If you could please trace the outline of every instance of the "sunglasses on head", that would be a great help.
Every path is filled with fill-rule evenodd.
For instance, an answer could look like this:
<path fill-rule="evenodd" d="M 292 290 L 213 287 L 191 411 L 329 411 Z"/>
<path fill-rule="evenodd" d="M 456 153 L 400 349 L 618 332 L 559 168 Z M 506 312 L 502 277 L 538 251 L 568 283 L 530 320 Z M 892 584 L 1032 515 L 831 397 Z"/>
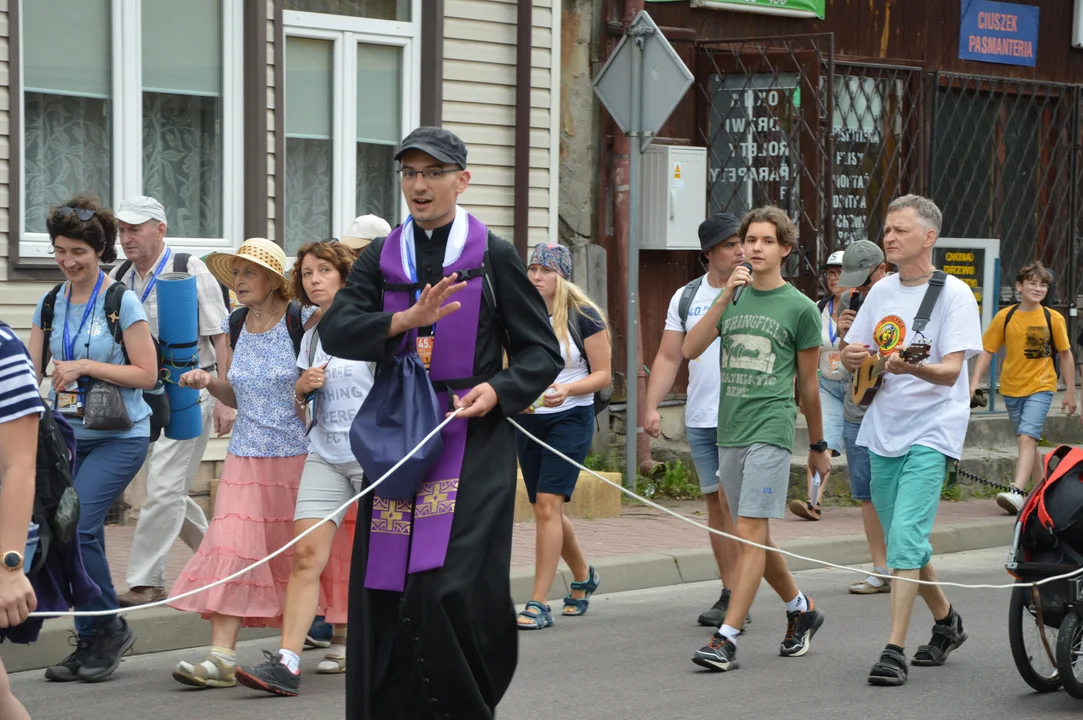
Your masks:
<path fill-rule="evenodd" d="M 63 218 L 67 218 L 74 214 L 79 221 L 88 221 L 96 215 L 96 211 L 88 208 L 75 208 L 67 205 L 56 208 L 56 215 Z"/>
<path fill-rule="evenodd" d="M 331 237 L 333 238 L 326 238 L 319 241 L 321 243 L 335 244 L 339 242 L 338 238 Z"/>

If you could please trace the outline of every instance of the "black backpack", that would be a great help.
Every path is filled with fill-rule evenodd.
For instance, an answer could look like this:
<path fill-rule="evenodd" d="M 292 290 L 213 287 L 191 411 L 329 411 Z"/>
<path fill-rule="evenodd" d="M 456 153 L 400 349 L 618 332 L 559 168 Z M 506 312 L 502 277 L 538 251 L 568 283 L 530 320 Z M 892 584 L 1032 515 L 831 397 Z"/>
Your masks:
<path fill-rule="evenodd" d="M 697 293 L 701 286 L 705 276 L 700 276 L 686 285 L 682 291 L 678 305 L 678 312 L 682 325 L 682 329 L 686 334 L 688 331 L 687 322 L 691 305 Z"/>
<path fill-rule="evenodd" d="M 177 253 L 174 255 L 173 268 L 173 272 L 188 274 L 188 263 L 191 256 L 189 253 Z M 116 274 L 116 280 L 123 283 L 123 276 L 128 273 L 132 265 L 132 261 L 126 260 L 118 267 Z M 218 282 L 223 296 L 223 301 L 228 313 L 231 309 L 231 303 L 230 290 L 220 282 Z"/>
<path fill-rule="evenodd" d="M 130 364 L 130 360 L 124 345 L 123 334 L 119 321 L 124 293 L 131 291 L 122 282 L 116 281 L 107 288 L 103 306 L 108 330 L 114 342 L 121 347 L 125 364 Z M 164 392 L 155 393 L 143 391 L 143 399 L 151 409 L 150 424 L 150 442 L 156 442 L 170 420 L 170 409 L 167 396 Z M 50 339 L 56 300 L 65 283 L 60 283 L 47 294 L 43 302 L 41 314 L 41 328 L 43 332 L 43 347 L 41 369 L 44 373 L 51 356 Z M 159 379 L 162 374 L 160 367 L 162 360 L 162 355 L 157 339 L 152 336 L 159 365 Z"/>
<path fill-rule="evenodd" d="M 1053 362 L 1056 377 L 1060 379 L 1061 375 L 1060 359 L 1053 340 L 1053 331 L 1050 311 L 1045 305 L 1041 305 L 1047 325 L 1048 333 L 1048 337 L 1046 349 Z M 1003 331 L 1006 339 L 1006 329 L 1012 317 L 1020 305 L 1016 304 L 1009 308 L 1005 317 Z"/>
<path fill-rule="evenodd" d="M 43 565 L 52 549 L 65 546 L 76 538 L 80 507 L 72 476 L 72 462 L 75 455 L 75 438 L 74 431 L 65 419 L 46 405 L 38 426 L 37 450 L 35 480 L 35 493 L 31 519 L 38 527 L 38 548 L 34 557 L 24 558 L 29 576 L 33 577 Z M 9 328 L 6 324 L 0 322 L 0 327 Z"/>
<path fill-rule="evenodd" d="M 570 336 L 587 366 L 588 375 L 591 371 L 590 365 L 582 338 L 579 331 L 578 324 L 575 320 L 569 318 L 568 327 Z M 609 406 L 613 390 L 612 383 L 607 387 L 594 393 L 594 415 L 596 417 Z"/>
<path fill-rule="evenodd" d="M 305 331 L 301 305 L 295 301 L 288 304 L 286 315 L 286 327 L 293 345 L 295 357 L 299 355 L 302 341 Z M 241 307 L 230 314 L 229 319 L 230 348 L 235 350 L 240 334 L 248 313 L 248 307 Z"/>

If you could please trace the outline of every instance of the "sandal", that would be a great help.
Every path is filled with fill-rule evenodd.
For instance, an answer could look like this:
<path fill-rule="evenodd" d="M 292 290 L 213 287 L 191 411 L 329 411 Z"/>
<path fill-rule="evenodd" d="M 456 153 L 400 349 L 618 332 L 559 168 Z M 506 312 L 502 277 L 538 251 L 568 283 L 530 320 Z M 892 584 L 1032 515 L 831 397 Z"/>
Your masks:
<path fill-rule="evenodd" d="M 526 605 L 525 609 L 518 614 L 516 622 L 519 630 L 540 630 L 554 625 L 554 620 L 550 608 L 537 601 L 529 601 Z M 528 619 L 532 624 L 519 623 L 519 619 Z"/>
<path fill-rule="evenodd" d="M 938 624 L 934 624 L 932 631 L 934 641 L 937 635 L 947 638 L 949 642 L 944 649 L 932 644 L 923 645 L 919 647 L 911 663 L 916 666 L 940 666 L 944 664 L 951 652 L 958 648 L 967 640 L 968 636 L 962 629 L 960 622 L 956 620 L 949 626 Z"/>
<path fill-rule="evenodd" d="M 881 655 L 879 660 L 872 668 L 868 677 L 869 684 L 880 686 L 900 686 L 906 683 L 908 675 L 906 659 L 904 654 L 892 648 L 885 648 Z"/>
<path fill-rule="evenodd" d="M 870 583 L 868 579 L 857 582 L 851 583 L 849 587 L 849 593 L 862 595 L 886 593 L 890 593 L 891 589 L 890 581 L 885 581 L 881 579 L 881 585 L 875 585 Z"/>
<path fill-rule="evenodd" d="M 219 657 L 213 653 L 209 653 L 203 661 L 194 663 L 184 661 L 178 662 L 171 675 L 177 682 L 191 687 L 204 688 L 230 688 L 236 685 L 235 671 L 236 665 L 228 665 Z"/>
<path fill-rule="evenodd" d="M 814 521 L 820 521 L 822 512 L 820 503 L 814 504 L 810 501 L 795 499 L 790 501 L 789 506 L 790 511 L 795 515 L 804 519 Z"/>
<path fill-rule="evenodd" d="M 582 616 L 587 612 L 591 595 L 598 590 L 600 583 L 600 575 L 593 566 L 589 566 L 588 573 L 588 580 L 582 582 L 572 581 L 571 586 L 572 591 L 581 591 L 585 593 L 583 598 L 575 598 L 570 594 L 563 599 L 564 606 L 562 612 L 562 616 Z"/>
<path fill-rule="evenodd" d="M 317 666 L 317 674 L 343 674 L 346 670 L 346 658 L 341 655 L 327 653 L 320 661 Z"/>

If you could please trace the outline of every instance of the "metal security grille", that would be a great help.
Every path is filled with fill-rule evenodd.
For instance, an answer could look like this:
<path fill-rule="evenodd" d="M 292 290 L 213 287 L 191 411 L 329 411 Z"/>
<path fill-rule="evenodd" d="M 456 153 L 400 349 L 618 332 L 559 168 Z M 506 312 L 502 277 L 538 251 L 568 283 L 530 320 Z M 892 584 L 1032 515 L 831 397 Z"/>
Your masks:
<path fill-rule="evenodd" d="M 800 230 L 799 248 L 783 270 L 806 293 L 820 292 L 818 268 L 830 252 L 858 239 L 878 239 L 887 205 L 896 195 L 918 189 L 924 174 L 921 163 L 923 139 L 921 74 L 916 68 L 861 65 L 834 61 L 832 35 L 806 35 L 700 42 L 698 55 L 699 123 L 700 141 L 708 148 L 710 212 L 730 211 L 739 217 L 752 208 L 769 203 L 785 208 Z"/>
<path fill-rule="evenodd" d="M 1051 270 L 1055 280 L 1049 294 L 1049 304 L 1062 308 L 1073 302 L 1079 293 L 1076 246 L 1080 228 L 1078 155 L 1080 132 L 1080 88 L 1075 86 L 942 74 L 930 76 L 935 93 L 931 161 L 930 195 L 945 212 L 942 234 L 947 237 L 994 238 L 1000 239 L 1000 306 L 1015 302 L 1014 280 L 1019 269 L 1038 258 Z"/>

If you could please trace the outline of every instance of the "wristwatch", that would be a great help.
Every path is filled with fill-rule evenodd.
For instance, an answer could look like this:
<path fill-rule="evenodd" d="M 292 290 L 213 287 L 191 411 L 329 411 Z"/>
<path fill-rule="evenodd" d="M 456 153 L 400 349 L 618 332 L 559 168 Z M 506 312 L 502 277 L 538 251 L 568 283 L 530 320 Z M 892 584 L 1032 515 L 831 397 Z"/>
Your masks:
<path fill-rule="evenodd" d="M 811 451 L 816 452 L 825 452 L 829 449 L 828 443 L 822 439 L 816 443 L 813 443 L 809 445 Z"/>
<path fill-rule="evenodd" d="M 22 571 L 24 564 L 24 558 L 22 554 L 16 551 L 9 551 L 4 553 L 0 558 L 0 564 L 5 570 L 12 571 Z"/>

